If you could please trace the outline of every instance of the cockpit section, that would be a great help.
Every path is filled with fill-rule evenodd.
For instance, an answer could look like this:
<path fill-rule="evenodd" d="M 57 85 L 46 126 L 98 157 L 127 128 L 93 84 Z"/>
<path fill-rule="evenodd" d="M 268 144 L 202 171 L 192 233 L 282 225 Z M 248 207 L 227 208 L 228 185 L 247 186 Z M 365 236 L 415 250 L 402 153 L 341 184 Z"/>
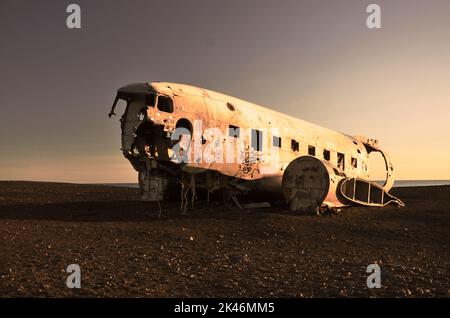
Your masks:
<path fill-rule="evenodd" d="M 116 108 L 119 104 L 125 102 L 125 109 L 120 119 L 121 127 L 121 149 L 124 155 L 130 162 L 139 175 L 138 177 L 143 200 L 157 201 L 162 199 L 170 178 L 174 177 L 176 169 L 172 169 L 175 164 L 171 160 L 173 153 L 172 148 L 177 141 L 171 140 L 172 133 L 176 127 L 174 116 L 174 96 L 168 91 L 160 92 L 147 83 L 127 85 L 119 89 L 108 117 L 115 115 Z"/>
<path fill-rule="evenodd" d="M 111 110 L 108 116 L 116 115 L 115 110 L 119 101 L 125 101 L 126 105 L 125 110 L 120 120 L 122 133 L 121 135 L 122 151 L 125 157 L 129 159 L 135 169 L 139 171 L 142 159 L 150 158 L 169 162 L 170 158 L 172 145 L 170 138 L 172 132 L 175 128 L 175 124 L 173 116 L 174 110 L 173 96 L 172 96 L 155 91 L 150 85 L 144 83 L 142 84 L 133 84 L 122 87 L 118 91 Z"/>

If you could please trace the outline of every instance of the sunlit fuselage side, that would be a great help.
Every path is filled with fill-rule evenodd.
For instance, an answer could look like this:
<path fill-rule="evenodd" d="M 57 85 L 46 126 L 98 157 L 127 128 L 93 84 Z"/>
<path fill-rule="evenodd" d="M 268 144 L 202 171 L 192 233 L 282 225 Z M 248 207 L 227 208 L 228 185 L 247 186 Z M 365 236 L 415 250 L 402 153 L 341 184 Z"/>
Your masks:
<path fill-rule="evenodd" d="M 170 162 L 165 169 L 174 171 L 180 169 L 192 173 L 199 173 L 203 171 L 216 172 L 222 175 L 258 183 L 265 187 L 264 180 L 271 180 L 267 184 L 272 190 L 281 186 L 281 178 L 287 166 L 295 159 L 302 156 L 313 156 L 328 163 L 335 168 L 335 172 L 349 177 L 369 178 L 368 151 L 379 151 L 375 144 L 369 144 L 368 140 L 343 134 L 243 100 L 208 90 L 187 85 L 163 82 L 152 82 L 147 84 L 137 84 L 126 86 L 119 90 L 123 99 L 128 98 L 127 110 L 122 117 L 122 145 L 124 154 L 138 171 L 145 170 L 141 158 L 145 150 L 155 161 Z M 179 149 L 176 145 L 180 140 L 172 135 L 180 126 L 189 131 L 191 140 L 188 147 L 184 147 L 184 163 L 175 162 Z M 142 128 L 147 126 L 159 129 L 158 138 L 143 137 Z M 149 105 L 141 94 L 155 94 L 154 105 Z M 388 171 L 388 179 L 385 185 L 387 192 L 392 185 L 392 171 Z M 146 143 L 151 143 L 150 152 L 144 149 Z M 166 106 L 168 99 L 171 103 L 171 107 Z M 386 160 L 386 164 L 391 169 L 392 165 Z M 153 136 L 156 134 L 147 132 L 147 136 Z M 155 142 L 160 144 L 154 147 Z"/>

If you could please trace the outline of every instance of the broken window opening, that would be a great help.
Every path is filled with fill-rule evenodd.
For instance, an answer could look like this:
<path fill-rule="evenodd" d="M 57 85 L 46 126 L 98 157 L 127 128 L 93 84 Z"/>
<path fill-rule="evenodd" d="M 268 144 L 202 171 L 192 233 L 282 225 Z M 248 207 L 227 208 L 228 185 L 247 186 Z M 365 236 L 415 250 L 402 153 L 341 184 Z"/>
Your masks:
<path fill-rule="evenodd" d="M 310 146 L 309 144 L 308 149 L 308 154 L 312 156 L 315 156 L 316 150 L 315 152 L 315 148 L 314 146 Z"/>
<path fill-rule="evenodd" d="M 154 107 L 156 103 L 156 95 L 154 94 L 146 94 L 145 97 L 145 102 L 146 106 L 150 107 Z"/>
<path fill-rule="evenodd" d="M 292 151 L 297 152 L 299 151 L 299 142 L 295 141 L 297 140 L 292 139 L 291 142 L 291 147 Z"/>
<path fill-rule="evenodd" d="M 325 149 L 324 148 L 323 154 L 323 158 L 328 161 L 330 161 L 330 151 Z"/>
<path fill-rule="evenodd" d="M 275 136 L 273 136 L 273 146 L 276 147 L 281 148 L 281 137 Z"/>
<path fill-rule="evenodd" d="M 144 122 L 137 128 L 136 132 L 136 136 L 134 144 L 135 149 L 138 155 L 142 157 L 154 158 L 158 158 L 162 160 L 169 160 L 168 149 L 170 145 L 170 141 L 164 133 L 163 126 L 159 125 L 155 125 L 150 122 Z"/>
<path fill-rule="evenodd" d="M 171 98 L 167 96 L 159 95 L 158 97 L 158 101 L 157 108 L 161 111 L 169 113 L 172 113 L 173 111 L 173 102 Z"/>
<path fill-rule="evenodd" d="M 230 138 L 231 137 L 236 138 L 240 138 L 240 128 L 236 126 L 232 125 L 229 125 L 228 130 Z"/>
<path fill-rule="evenodd" d="M 351 160 L 351 165 L 353 168 L 357 168 L 357 159 L 352 157 Z"/>
<path fill-rule="evenodd" d="M 339 153 L 338 151 L 337 156 L 337 166 L 343 170 L 345 169 L 345 155 L 343 153 Z"/>
<path fill-rule="evenodd" d="M 254 129 L 252 129 L 251 141 L 251 145 L 254 150 L 257 151 L 262 151 L 262 132 L 258 130 Z"/>
<path fill-rule="evenodd" d="M 345 177 L 345 173 L 341 172 L 340 172 L 335 168 L 333 168 L 334 173 L 339 176 Z"/>

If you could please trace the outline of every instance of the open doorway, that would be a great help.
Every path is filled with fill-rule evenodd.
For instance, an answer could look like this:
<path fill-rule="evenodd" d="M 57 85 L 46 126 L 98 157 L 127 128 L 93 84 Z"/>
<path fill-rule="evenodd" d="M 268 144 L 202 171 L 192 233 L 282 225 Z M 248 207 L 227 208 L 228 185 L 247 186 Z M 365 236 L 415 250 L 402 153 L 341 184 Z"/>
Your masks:
<path fill-rule="evenodd" d="M 369 153 L 368 159 L 369 181 L 373 181 L 382 186 L 385 184 L 386 180 L 386 165 L 385 160 L 380 152 L 377 151 L 373 151 Z"/>

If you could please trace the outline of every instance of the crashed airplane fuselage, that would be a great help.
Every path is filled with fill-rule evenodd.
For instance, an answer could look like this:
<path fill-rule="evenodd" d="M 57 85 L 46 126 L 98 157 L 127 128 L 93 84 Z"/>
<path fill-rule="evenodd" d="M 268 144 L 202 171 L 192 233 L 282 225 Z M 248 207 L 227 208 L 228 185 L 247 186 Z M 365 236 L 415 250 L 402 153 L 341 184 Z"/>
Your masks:
<path fill-rule="evenodd" d="M 186 202 L 195 200 L 197 188 L 205 189 L 207 194 L 219 191 L 228 194 L 239 206 L 236 195 L 252 193 L 269 193 L 283 195 L 292 210 L 318 210 L 357 204 L 372 206 L 383 206 L 391 202 L 402 206 L 402 202 L 388 193 L 394 182 L 393 166 L 387 154 L 380 149 L 376 140 L 346 135 L 236 98 L 201 88 L 181 84 L 162 82 L 153 82 L 127 85 L 119 89 L 109 116 L 113 115 L 119 99 L 126 101 L 126 108 L 121 118 L 122 140 L 122 152 L 137 172 L 143 200 L 158 201 L 164 198 L 167 188 L 172 184 L 181 185 L 181 200 Z M 381 152 L 386 164 L 386 180 L 383 186 L 370 182 L 368 156 L 369 152 Z"/>

